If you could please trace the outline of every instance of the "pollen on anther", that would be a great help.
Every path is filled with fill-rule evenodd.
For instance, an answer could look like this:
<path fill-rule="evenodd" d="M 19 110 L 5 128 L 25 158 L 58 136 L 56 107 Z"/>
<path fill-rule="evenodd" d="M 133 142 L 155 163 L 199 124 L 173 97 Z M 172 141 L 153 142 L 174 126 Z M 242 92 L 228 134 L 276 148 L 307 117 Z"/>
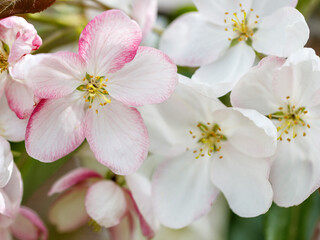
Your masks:
<path fill-rule="evenodd" d="M 223 157 L 224 156 L 219 156 L 219 159 L 222 159 Z"/>
<path fill-rule="evenodd" d="M 256 15 L 256 18 L 259 18 L 259 15 Z"/>
<path fill-rule="evenodd" d="M 287 141 L 290 142 L 292 140 L 289 138 L 287 138 Z"/>
<path fill-rule="evenodd" d="M 193 134 L 193 132 L 191 131 L 188 132 L 191 134 Z"/>
<path fill-rule="evenodd" d="M 98 109 L 96 109 L 96 114 L 98 114 Z"/>
<path fill-rule="evenodd" d="M 307 124 L 307 127 L 310 128 L 310 126 L 311 125 Z"/>
<path fill-rule="evenodd" d="M 227 23 L 227 21 L 228 20 L 224 19 L 224 23 Z"/>
<path fill-rule="evenodd" d="M 251 7 L 250 11 L 254 11 L 253 7 L 252 9 Z"/>
<path fill-rule="evenodd" d="M 229 13 L 230 12 L 225 12 L 225 15 L 228 15 Z"/>
<path fill-rule="evenodd" d="M 231 38 L 228 38 L 229 41 L 231 41 Z"/>
<path fill-rule="evenodd" d="M 193 153 L 197 153 L 197 150 L 194 150 Z"/>
<path fill-rule="evenodd" d="M 287 96 L 286 99 L 290 99 L 290 96 Z"/>
<path fill-rule="evenodd" d="M 225 31 L 228 31 L 228 28 L 225 28 Z"/>
<path fill-rule="evenodd" d="M 192 136 L 192 138 L 196 138 L 196 136 Z"/>
<path fill-rule="evenodd" d="M 303 134 L 304 138 L 306 135 L 306 133 L 304 131 Z"/>

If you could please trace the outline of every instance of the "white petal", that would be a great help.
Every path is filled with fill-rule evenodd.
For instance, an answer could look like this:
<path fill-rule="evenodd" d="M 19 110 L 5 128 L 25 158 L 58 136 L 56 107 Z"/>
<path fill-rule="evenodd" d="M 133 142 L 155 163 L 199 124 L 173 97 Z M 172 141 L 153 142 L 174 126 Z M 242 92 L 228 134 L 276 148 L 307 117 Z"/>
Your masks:
<path fill-rule="evenodd" d="M 245 217 L 253 217 L 265 213 L 270 208 L 272 201 L 272 192 L 271 185 L 268 180 L 270 168 L 270 164 L 267 159 L 259 158 L 253 158 L 238 151 L 229 144 L 223 146 L 221 151 L 222 159 L 215 159 L 212 165 L 211 180 L 223 193 L 227 199 L 231 209 L 240 216 Z"/>
<path fill-rule="evenodd" d="M 267 57 L 262 60 L 257 67 L 252 68 L 248 73 L 244 75 L 241 79 L 235 86 L 232 91 L 230 96 L 231 100 L 232 106 L 237 107 L 254 109 L 265 115 L 272 113 L 277 112 L 280 103 L 275 99 L 273 90 L 272 83 L 274 77 L 273 74 L 274 70 L 280 67 L 285 63 L 285 59 L 271 56 L 272 57 Z"/>
<path fill-rule="evenodd" d="M 194 0 L 195 5 L 196 5 L 200 12 L 201 13 L 203 14 L 209 19 L 216 24 L 224 25 L 224 19 L 228 16 L 224 13 L 228 12 L 231 16 L 234 12 L 240 12 L 242 8 L 243 9 L 247 12 L 249 12 L 252 0 L 243 0 L 241 1 L 242 7 L 239 6 L 240 2 L 232 0 L 214 0 L 216 1 L 208 0 Z"/>
<path fill-rule="evenodd" d="M 180 76 L 180 81 L 173 95 L 165 102 L 160 105 L 150 106 L 145 106 L 140 109 L 147 126 L 151 141 L 150 151 L 164 155 L 178 154 L 185 151 L 187 147 L 191 147 L 194 146 L 194 140 L 190 135 L 189 131 L 197 130 L 197 124 L 201 121 L 208 121 L 211 117 L 211 112 L 225 107 L 218 100 L 209 98 L 201 95 L 191 87 L 181 82 L 190 81 L 190 79 L 181 80 L 187 77 Z"/>
<path fill-rule="evenodd" d="M 139 47 L 136 56 L 132 61 L 128 63 L 120 70 L 110 75 L 106 90 L 109 92 L 110 96 L 127 105 L 134 106 L 139 106 L 147 104 L 153 104 L 160 103 L 168 99 L 173 92 L 178 80 L 177 68 L 174 64 L 168 57 L 160 51 L 149 47 Z"/>
<path fill-rule="evenodd" d="M 259 15 L 260 18 L 266 16 L 270 15 L 274 12 L 280 8 L 288 6 L 289 7 L 296 7 L 298 0 L 254 0 L 252 2 L 252 9 L 254 9 L 253 13 L 257 15 Z"/>
<path fill-rule="evenodd" d="M 112 99 L 111 103 L 99 108 L 99 113 L 92 109 L 87 112 L 85 128 L 85 134 L 88 142 L 98 161 L 109 168 L 117 174 L 126 175 L 130 174 L 137 170 L 145 159 L 147 155 L 149 147 L 149 137 L 141 115 L 135 108 L 128 107 L 117 101 Z"/>
<path fill-rule="evenodd" d="M 222 26 L 215 25 L 210 22 L 199 13 L 187 13 L 176 20 L 166 29 L 162 36 L 159 48 L 170 56 L 176 64 L 187 66 L 198 66 L 209 63 L 217 59 L 222 52 L 227 49 L 230 43 L 228 39 L 228 34 Z"/>
<path fill-rule="evenodd" d="M 286 57 L 295 51 L 301 49 L 306 43 L 309 37 L 309 29 L 305 20 L 302 14 L 297 10 L 291 7 L 284 7 L 276 11 L 271 15 L 263 19 L 260 24 L 258 30 L 253 37 L 253 48 L 259 52 L 268 55 L 272 55 L 282 57 Z"/>
<path fill-rule="evenodd" d="M 119 224 L 122 218 L 127 210 L 127 205 L 125 196 L 123 190 L 117 185 L 111 181 L 99 181 L 90 187 L 87 193 L 86 198 L 85 204 L 87 211 L 91 218 L 95 220 L 98 224 L 104 227 L 111 227 Z"/>
<path fill-rule="evenodd" d="M 207 65 L 201 66 L 195 73 L 192 78 L 194 81 L 198 81 L 211 91 L 214 96 L 218 97 L 222 96 L 231 91 L 233 87 L 236 83 L 250 68 L 253 64 L 255 59 L 255 54 L 251 47 L 249 47 L 245 42 L 241 42 L 227 50 L 226 53 L 214 62 Z"/>
<path fill-rule="evenodd" d="M 9 107 L 5 96 L 4 95 L 1 97 L 0 104 L 0 135 L 6 139 L 10 141 L 21 141 L 25 139 L 25 136 L 26 128 L 28 120 L 26 119 L 19 119 L 16 115 Z"/>
<path fill-rule="evenodd" d="M 84 100 L 79 96 L 73 96 L 74 94 L 59 99 L 45 100 L 41 100 L 35 109 L 31 116 L 27 127 L 26 136 L 26 147 L 28 154 L 34 158 L 44 162 L 52 162 L 68 154 L 77 148 L 84 140 L 84 135 L 83 122 L 85 117 Z"/>
<path fill-rule="evenodd" d="M 13 161 L 13 156 L 10 147 L 10 145 L 7 140 L 6 140 L 0 136 L 0 188 L 2 188 L 6 186 L 10 179 L 13 169 L 14 162 Z"/>
<path fill-rule="evenodd" d="M 231 144 L 234 148 L 246 155 L 253 157 L 270 157 L 275 153 L 277 141 L 277 131 L 275 127 L 271 121 L 267 118 L 254 110 L 246 109 L 235 109 L 229 108 L 227 109 L 219 110 L 213 113 L 213 118 L 217 124 L 219 124 L 223 134 L 227 137 L 227 142 Z"/>
<path fill-rule="evenodd" d="M 153 188 L 153 203 L 156 214 L 162 224 L 171 228 L 181 228 L 186 226 L 196 220 L 210 211 L 212 202 L 213 202 L 219 192 L 216 188 L 210 181 L 210 165 L 211 161 L 207 158 L 195 159 L 194 155 L 190 151 L 185 154 L 179 156 L 174 159 L 170 159 L 159 166 L 153 178 L 152 186 Z"/>
<path fill-rule="evenodd" d="M 60 196 L 53 204 L 50 208 L 49 213 L 49 220 L 52 224 L 56 226 L 59 232 L 70 232 L 75 230 L 85 224 L 89 221 L 89 217 L 86 211 L 85 206 L 85 199 L 87 192 L 87 187 L 80 186 L 71 189 Z"/>

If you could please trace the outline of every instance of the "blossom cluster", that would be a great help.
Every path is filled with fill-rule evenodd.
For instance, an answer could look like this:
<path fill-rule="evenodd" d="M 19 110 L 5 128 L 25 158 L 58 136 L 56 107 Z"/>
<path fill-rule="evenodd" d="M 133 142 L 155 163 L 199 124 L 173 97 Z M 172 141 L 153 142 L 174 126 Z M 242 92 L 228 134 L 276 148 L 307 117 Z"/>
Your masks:
<path fill-rule="evenodd" d="M 41 219 L 34 211 L 21 205 L 23 190 L 21 175 L 13 157 L 9 142 L 25 141 L 26 152 L 30 157 L 48 164 L 71 154 L 79 154 L 83 148 L 98 167 L 93 168 L 83 164 L 57 179 L 48 192 L 49 196 L 58 195 L 48 211 L 48 221 L 63 233 L 71 232 L 88 223 L 96 231 L 102 231 L 111 239 L 166 239 L 172 239 L 168 230 L 193 226 L 202 220 L 208 221 L 213 203 L 223 195 L 232 211 L 242 217 L 253 217 L 266 213 L 274 202 L 283 208 L 302 204 L 320 185 L 320 163 L 318 159 L 320 138 L 320 59 L 312 49 L 304 47 L 309 37 L 309 29 L 304 17 L 296 8 L 297 0 L 192 0 L 198 11 L 186 13 L 177 18 L 160 34 L 159 49 L 143 45 L 152 34 L 157 15 L 157 0 L 139 0 L 113 1 L 105 0 L 112 10 L 87 13 L 91 20 L 81 32 L 77 52 L 61 51 L 50 53 L 33 53 L 41 47 L 42 41 L 33 25 L 21 17 L 12 16 L 0 20 L 0 239 L 11 239 L 11 235 L 23 240 L 48 239 L 48 231 Z M 177 73 L 177 65 L 196 68 L 191 78 Z M 231 106 L 224 105 L 218 98 L 226 95 L 230 96 Z M 99 1 L 94 1 L 93 6 L 97 8 Z M 202 239 L 211 239 L 209 235 Z"/>

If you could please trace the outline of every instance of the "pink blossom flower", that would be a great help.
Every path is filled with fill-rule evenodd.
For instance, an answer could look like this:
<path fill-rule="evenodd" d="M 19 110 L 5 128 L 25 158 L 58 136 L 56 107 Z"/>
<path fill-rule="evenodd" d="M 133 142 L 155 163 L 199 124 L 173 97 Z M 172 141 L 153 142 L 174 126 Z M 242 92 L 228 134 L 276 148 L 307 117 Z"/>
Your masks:
<path fill-rule="evenodd" d="M 57 227 L 60 232 L 70 232 L 87 223 L 91 223 L 97 230 L 101 227 L 109 228 L 112 239 L 127 239 L 122 236 L 133 236 L 134 226 L 133 216 L 137 216 L 139 218 L 142 231 L 146 237 L 152 237 L 157 226 L 157 223 L 152 213 L 151 204 L 151 185 L 143 176 L 136 173 L 132 175 L 126 176 L 125 180 L 128 188 L 120 187 L 116 182 L 109 180 L 105 180 L 101 175 L 94 171 L 86 168 L 79 168 L 70 172 L 57 181 L 50 190 L 49 195 L 56 193 L 62 193 L 52 206 L 49 213 L 49 219 Z M 125 179 L 121 176 L 114 176 L 122 178 L 121 181 Z"/>
<path fill-rule="evenodd" d="M 278 131 L 278 144 L 276 152 L 272 159 L 272 165 L 270 175 L 270 179 L 274 193 L 274 201 L 280 206 L 287 207 L 299 204 L 309 197 L 314 191 L 320 187 L 320 165 L 319 158 L 320 134 L 319 130 L 320 118 L 320 60 L 312 49 L 301 49 L 288 57 L 288 59 L 273 57 L 268 57 L 262 60 L 257 67 L 253 68 L 246 74 L 241 79 L 237 84 L 231 94 L 231 101 L 234 106 L 254 109 L 271 118 Z"/>
<path fill-rule="evenodd" d="M 42 43 L 41 39 L 33 26 L 20 17 L 13 16 L 0 20 L 0 93 L 4 87 L 6 97 L 7 97 L 10 108 L 14 111 L 19 118 L 28 118 L 33 110 L 34 106 L 37 101 L 34 97 L 32 90 L 28 87 L 24 81 L 16 76 L 14 68 L 23 58 L 26 55 L 33 51 L 38 49 Z"/>
<path fill-rule="evenodd" d="M 14 164 L 12 174 L 10 179 L 6 186 L 0 188 L 0 240 L 12 240 L 11 235 L 15 236 L 18 240 L 45 240 L 48 238 L 48 234 L 47 230 L 45 226 L 37 214 L 29 208 L 20 206 L 22 198 L 23 189 L 21 175 L 17 167 Z"/>
<path fill-rule="evenodd" d="M 176 64 L 180 65 L 196 67 L 200 66 L 193 76 L 192 80 L 205 84 L 207 88 L 211 87 L 214 94 L 218 97 L 223 95 L 230 91 L 234 85 L 249 69 L 254 63 L 257 53 L 282 57 L 286 57 L 293 52 L 303 47 L 307 41 L 309 36 L 309 30 L 305 20 L 302 14 L 294 8 L 297 4 L 297 0 L 206 0 L 193 0 L 199 12 L 191 12 L 183 15 L 177 19 L 165 30 L 160 43 L 160 49 L 167 53 L 174 61 Z"/>
<path fill-rule="evenodd" d="M 176 67 L 166 55 L 155 49 L 147 47 L 139 47 L 141 39 L 141 32 L 138 25 L 119 10 L 111 10 L 101 14 L 92 20 L 82 32 L 79 42 L 79 54 L 68 52 L 61 52 L 54 54 L 41 55 L 33 57 L 33 61 L 36 66 L 28 71 L 27 78 L 35 93 L 40 98 L 45 98 L 38 105 L 31 116 L 27 127 L 26 140 L 26 148 L 30 156 L 45 162 L 52 162 L 75 150 L 86 138 L 98 161 L 107 166 L 117 174 L 130 174 L 138 168 L 147 156 L 149 144 L 148 134 L 140 114 L 135 107 L 163 102 L 171 95 L 177 82 Z"/>
<path fill-rule="evenodd" d="M 24 140 L 27 122 L 27 119 L 19 119 L 14 112 L 12 112 L 8 105 L 7 100 L 3 94 L 0 98 L 0 113 L 1 111 L 0 118 L 0 188 L 6 185 L 10 179 L 12 172 L 14 163 L 13 162 L 13 156 L 10 147 L 9 141 L 18 142 Z"/>

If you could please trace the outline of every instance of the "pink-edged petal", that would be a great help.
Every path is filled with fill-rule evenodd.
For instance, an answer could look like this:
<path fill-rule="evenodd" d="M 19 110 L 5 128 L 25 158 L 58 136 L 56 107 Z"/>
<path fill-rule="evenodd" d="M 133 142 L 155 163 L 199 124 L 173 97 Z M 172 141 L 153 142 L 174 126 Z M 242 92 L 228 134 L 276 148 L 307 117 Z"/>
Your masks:
<path fill-rule="evenodd" d="M 11 65 L 17 62 L 20 58 L 29 53 L 33 50 L 37 50 L 41 46 L 42 42 L 40 37 L 38 36 L 36 31 L 33 25 L 28 23 L 24 18 L 15 16 L 14 16 L 3 19 L 1 19 L 0 24 L 0 39 L 9 46 L 10 50 L 10 54 L 9 55 L 8 60 Z"/>
<path fill-rule="evenodd" d="M 85 200 L 88 188 L 81 186 L 77 186 L 79 187 L 75 187 L 64 193 L 56 200 L 50 208 L 49 213 L 49 220 L 52 224 L 56 226 L 58 231 L 62 233 L 65 232 L 71 232 L 84 225 L 89 221 L 89 217 L 85 208 Z"/>
<path fill-rule="evenodd" d="M 286 141 L 279 142 L 277 151 L 274 157 L 270 174 L 270 182 L 272 183 L 274 194 L 274 200 L 277 205 L 284 207 L 288 207 L 298 205 L 308 198 L 313 191 L 320 187 L 320 165 L 318 160 L 319 152 L 319 129 L 312 129 L 313 131 L 307 134 L 307 136 L 303 138 L 301 136 L 293 139 L 290 143 Z"/>
<path fill-rule="evenodd" d="M 102 178 L 102 176 L 98 173 L 97 172 L 87 168 L 80 167 L 80 168 L 75 169 L 63 176 L 57 181 L 55 183 L 51 188 L 48 194 L 50 196 L 56 193 L 60 193 L 77 184 L 89 178 Z"/>
<path fill-rule="evenodd" d="M 2 137 L 0 135 L 0 188 L 2 188 L 6 186 L 10 179 L 13 169 L 14 162 L 13 161 L 13 157 L 10 146 L 9 142 Z"/>
<path fill-rule="evenodd" d="M 274 97 L 274 92 L 272 86 L 272 82 L 274 77 L 273 72 L 275 69 L 279 68 L 284 64 L 285 60 L 284 58 L 280 58 L 271 56 L 265 58 L 261 61 L 257 67 L 255 67 L 242 77 L 240 81 L 236 84 L 232 91 L 230 96 L 231 100 L 232 106 L 237 107 L 254 109 L 265 115 L 276 112 L 278 111 L 279 103 Z"/>
<path fill-rule="evenodd" d="M 46 227 L 40 218 L 37 213 L 36 213 L 32 210 L 26 207 L 20 207 L 19 213 L 16 218 L 13 224 L 10 228 L 14 236 L 19 239 L 24 240 L 47 240 L 48 238 L 48 231 Z"/>
<path fill-rule="evenodd" d="M 99 181 L 91 186 L 88 190 L 86 197 L 85 204 L 86 209 L 90 217 L 94 220 L 100 225 L 104 227 L 112 227 L 120 223 L 121 220 L 124 216 L 127 211 L 127 204 L 125 195 L 122 189 L 112 181 Z"/>
<path fill-rule="evenodd" d="M 115 226 L 108 229 L 110 234 L 110 239 L 113 240 L 133 240 L 134 238 L 135 228 L 135 224 L 134 219 L 131 213 L 129 211 L 123 218 L 119 224 Z"/>
<path fill-rule="evenodd" d="M 41 54 L 29 57 L 24 61 L 25 67 L 28 67 L 28 71 L 25 74 L 25 79 L 27 83 L 33 90 L 35 95 L 40 98 L 50 99 L 55 98 L 60 98 L 69 94 L 73 92 L 78 86 L 82 84 L 82 80 L 86 74 L 85 68 L 86 66 L 84 61 L 81 57 L 74 53 L 70 52 L 60 52 L 52 54 Z"/>
<path fill-rule="evenodd" d="M 77 148 L 83 141 L 85 137 L 84 134 L 83 123 L 85 116 L 84 100 L 77 96 L 77 97 L 69 95 L 63 98 L 50 100 L 41 100 L 35 109 L 31 116 L 27 126 L 26 137 L 26 147 L 28 154 L 34 158 L 44 162 L 52 162 L 68 154 Z"/>
<path fill-rule="evenodd" d="M 306 43 L 309 37 L 309 29 L 303 15 L 299 11 L 294 8 L 290 7 L 284 7 L 279 9 L 269 16 L 264 18 L 259 26 L 258 30 L 253 37 L 253 41 L 252 45 L 255 50 L 261 53 L 268 55 L 272 55 L 282 57 L 286 57 L 295 51 L 301 49 Z"/>
<path fill-rule="evenodd" d="M 117 101 L 112 99 L 110 103 L 102 107 L 99 106 L 99 113 L 92 109 L 87 112 L 85 128 L 85 135 L 92 151 L 99 162 L 108 167 L 117 174 L 126 175 L 133 173 L 138 169 L 147 156 L 149 145 L 149 139 L 147 131 L 140 113 L 134 108 L 128 107 Z"/>
<path fill-rule="evenodd" d="M 195 73 L 191 79 L 203 85 L 204 92 L 209 91 L 213 96 L 218 97 L 222 96 L 231 91 L 233 87 L 236 83 L 250 68 L 253 64 L 255 59 L 255 54 L 251 47 L 249 47 L 245 42 L 241 42 L 227 50 L 223 56 L 216 61 L 207 65 L 201 66 Z"/>
<path fill-rule="evenodd" d="M 171 24 L 165 31 L 162 36 L 159 48 L 170 56 L 176 64 L 186 66 L 198 66 L 210 63 L 218 58 L 222 52 L 226 50 L 230 44 L 228 38 L 228 34 L 223 27 L 214 25 L 199 13 L 194 12 L 192 13 L 188 13 L 180 17 Z"/>
<path fill-rule="evenodd" d="M 12 240 L 12 238 L 10 230 L 7 228 L 0 228 L 0 239 L 5 240 Z"/>
<path fill-rule="evenodd" d="M 210 211 L 212 203 L 220 191 L 210 182 L 210 168 L 211 160 L 208 158 L 203 158 L 200 160 L 196 160 L 191 150 L 184 154 L 160 164 L 154 175 L 152 184 L 153 204 L 156 214 L 161 224 L 176 229 L 184 227 L 196 220 Z"/>
<path fill-rule="evenodd" d="M 168 99 L 173 92 L 178 80 L 177 68 L 171 60 L 162 52 L 156 49 L 148 47 L 139 47 L 136 56 L 131 62 L 126 64 L 122 69 L 110 75 L 107 87 L 107 90 L 111 96 L 127 105 L 135 106 L 139 106 L 147 104 L 153 104 L 162 102 Z"/>
<path fill-rule="evenodd" d="M 26 119 L 19 119 L 16 115 L 9 107 L 5 96 L 4 95 L 1 97 L 0 104 L 0 113 L 1 111 L 0 118 L 0 135 L 6 139 L 10 141 L 21 141 L 25 139 L 25 133 L 28 120 Z"/>
<path fill-rule="evenodd" d="M 136 210 L 138 213 L 140 219 L 140 223 L 142 230 L 142 232 L 146 237 L 151 238 L 153 237 L 156 230 L 160 227 L 155 215 L 152 207 L 152 203 L 151 194 L 152 194 L 151 183 L 147 178 L 140 174 L 136 173 L 131 175 L 126 176 L 126 182 L 131 192 L 132 197 L 137 209 Z"/>
<path fill-rule="evenodd" d="M 5 92 L 8 102 L 10 109 L 15 112 L 18 118 L 23 119 L 29 118 L 34 108 L 37 103 L 37 99 L 35 99 L 33 92 L 27 85 L 23 84 L 12 79 L 11 81 L 8 81 L 5 87 Z"/>
<path fill-rule="evenodd" d="M 254 110 L 248 109 L 233 109 L 229 108 L 225 109 L 219 110 L 213 113 L 213 118 L 219 125 L 222 130 L 222 132 L 227 138 L 227 142 L 231 144 L 234 148 L 246 155 L 253 157 L 271 157 L 275 153 L 277 144 L 277 131 L 271 120 Z"/>
<path fill-rule="evenodd" d="M 236 12 L 240 13 L 241 9 L 245 10 L 246 12 L 250 12 L 250 9 L 252 0 L 243 0 L 240 2 L 232 0 L 217 0 L 213 1 L 209 0 L 193 0 L 194 3 L 198 9 L 200 13 L 207 17 L 211 21 L 216 24 L 223 25 L 225 25 L 224 19 L 225 19 L 230 15 L 232 16 L 233 13 Z M 239 5 L 241 2 L 241 8 Z M 224 13 L 228 12 L 228 14 Z"/>
<path fill-rule="evenodd" d="M 197 124 L 201 121 L 205 121 L 210 118 L 212 112 L 218 109 L 224 108 L 224 105 L 216 99 L 209 98 L 198 93 L 196 88 L 187 84 L 187 82 L 191 80 L 179 74 L 179 82 L 173 95 L 164 103 L 157 105 L 144 106 L 139 109 L 147 126 L 151 142 L 150 151 L 156 153 L 163 155 L 179 154 L 185 151 L 187 147 L 192 147 L 192 143 L 194 146 L 194 140 L 190 135 L 189 131 L 197 130 Z"/>
<path fill-rule="evenodd" d="M 117 10 L 111 10 L 102 13 L 89 22 L 81 34 L 79 41 L 79 54 L 85 59 L 88 64 L 88 73 L 97 76 L 104 76 L 108 73 L 116 71 L 120 69 L 134 58 L 142 37 L 140 28 L 137 23 L 133 21 L 121 11 Z"/>
<path fill-rule="evenodd" d="M 280 0 L 282 1 L 276 0 L 257 0 L 259 1 L 253 0 L 252 3 L 252 5 L 253 13 L 259 15 L 260 18 L 266 16 L 270 15 L 274 12 L 280 8 L 288 6 L 289 7 L 296 7 L 298 0 Z"/>
<path fill-rule="evenodd" d="M 131 17 L 137 21 L 140 26 L 142 30 L 142 36 L 145 37 L 151 30 L 156 21 L 158 9 L 157 6 L 157 0 L 132 0 L 132 10 Z"/>
<path fill-rule="evenodd" d="M 211 170 L 211 180 L 223 193 L 227 199 L 231 209 L 240 216 L 245 217 L 254 217 L 267 212 L 271 205 L 273 195 L 271 185 L 268 180 L 270 168 L 270 164 L 267 159 L 259 158 L 253 158 L 237 150 L 230 144 L 225 144 L 219 154 L 224 157 L 214 159 Z"/>
<path fill-rule="evenodd" d="M 12 221 L 15 217 L 19 210 L 20 205 L 22 198 L 23 189 L 23 185 L 21 175 L 15 164 L 9 181 L 6 185 L 6 186 L 1 189 L 0 190 L 0 226 L 8 225 L 7 224 L 7 223 Z"/>

